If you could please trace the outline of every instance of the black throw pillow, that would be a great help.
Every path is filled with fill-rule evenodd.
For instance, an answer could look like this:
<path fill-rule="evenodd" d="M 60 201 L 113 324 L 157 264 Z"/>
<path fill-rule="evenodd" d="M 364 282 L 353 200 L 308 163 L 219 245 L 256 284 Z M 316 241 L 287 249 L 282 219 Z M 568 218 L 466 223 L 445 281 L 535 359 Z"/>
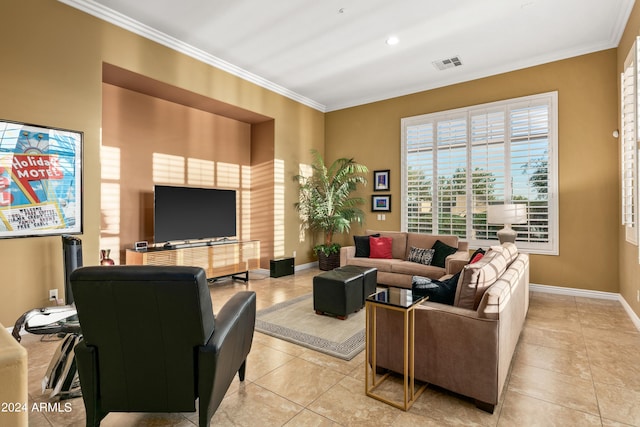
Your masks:
<path fill-rule="evenodd" d="M 370 255 L 370 247 L 369 238 L 372 237 L 368 235 L 366 236 L 357 236 L 353 235 L 356 252 L 355 253 L 355 257 L 364 257 L 368 258 Z M 374 234 L 373 237 L 380 237 L 380 234 Z"/>
<path fill-rule="evenodd" d="M 459 250 L 454 247 L 448 245 L 439 240 L 437 240 L 432 247 L 435 251 L 431 264 L 438 267 L 445 268 L 445 261 L 446 257 L 455 253 Z"/>
<path fill-rule="evenodd" d="M 457 285 L 460 274 L 459 272 L 450 278 L 442 281 L 434 280 L 417 276 L 414 276 L 412 286 L 412 291 L 417 295 L 425 295 L 429 297 L 428 301 L 451 305 L 454 303 Z"/>

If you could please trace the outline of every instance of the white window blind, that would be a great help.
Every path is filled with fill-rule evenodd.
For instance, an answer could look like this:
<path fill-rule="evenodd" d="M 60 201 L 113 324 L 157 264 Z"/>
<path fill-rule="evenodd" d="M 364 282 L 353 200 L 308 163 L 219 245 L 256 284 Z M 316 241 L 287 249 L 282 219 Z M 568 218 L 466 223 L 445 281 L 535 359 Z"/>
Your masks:
<path fill-rule="evenodd" d="M 433 175 L 435 170 L 433 166 L 433 123 L 424 123 L 406 128 L 408 142 L 406 147 L 407 157 L 410 158 L 410 163 L 404 171 L 407 181 L 406 218 L 408 222 L 407 228 L 424 233 L 433 233 L 433 217 L 432 206 L 434 202 L 432 187 Z"/>
<path fill-rule="evenodd" d="M 638 44 L 636 40 L 625 61 L 623 73 L 621 75 L 621 133 L 620 137 L 621 169 L 621 203 L 622 223 L 625 227 L 626 240 L 633 244 L 637 244 L 637 190 L 637 132 L 638 114 L 637 110 L 638 100 L 638 95 L 637 91 L 639 74 L 638 73 L 638 57 L 637 52 Z"/>
<path fill-rule="evenodd" d="M 536 253 L 558 254 L 557 211 L 557 137 L 557 93 L 545 94 L 402 119 L 403 193 L 405 197 L 402 204 L 402 230 L 439 234 L 453 234 L 469 241 L 472 246 L 485 246 L 497 243 L 496 233 L 504 225 L 488 224 L 486 220 L 487 206 L 494 204 L 521 203 L 527 206 L 527 224 L 511 225 L 518 232 L 517 245 Z"/>

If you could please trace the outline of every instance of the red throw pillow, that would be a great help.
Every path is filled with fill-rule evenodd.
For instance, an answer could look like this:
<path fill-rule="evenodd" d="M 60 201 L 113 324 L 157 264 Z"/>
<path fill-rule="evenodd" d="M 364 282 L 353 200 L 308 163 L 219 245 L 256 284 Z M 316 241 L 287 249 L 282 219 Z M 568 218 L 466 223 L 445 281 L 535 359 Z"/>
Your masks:
<path fill-rule="evenodd" d="M 470 264 L 472 264 L 478 261 L 482 258 L 483 258 L 484 254 L 482 253 L 477 253 L 471 260 L 469 263 Z"/>
<path fill-rule="evenodd" d="M 369 237 L 370 249 L 370 258 L 392 259 L 392 237 Z"/>

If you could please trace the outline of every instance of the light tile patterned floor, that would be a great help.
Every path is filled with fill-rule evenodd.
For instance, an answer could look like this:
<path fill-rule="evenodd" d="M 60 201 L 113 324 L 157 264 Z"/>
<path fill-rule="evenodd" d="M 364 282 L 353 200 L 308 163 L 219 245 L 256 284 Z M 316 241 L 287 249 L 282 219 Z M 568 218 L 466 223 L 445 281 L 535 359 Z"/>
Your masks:
<path fill-rule="evenodd" d="M 348 426 L 354 425 L 389 426 L 553 426 L 640 426 L 640 334 L 618 302 L 532 292 L 529 314 L 512 365 L 511 373 L 502 398 L 493 415 L 480 411 L 468 400 L 439 389 L 428 388 L 408 413 L 364 396 L 364 353 L 347 362 L 258 333 L 248 360 L 246 381 L 241 384 L 236 378 L 210 425 L 221 426 Z M 294 275 L 275 279 L 254 272 L 248 285 L 224 280 L 211 286 L 214 310 L 218 310 L 232 294 L 246 288 L 257 292 L 258 310 L 312 291 L 312 278 L 318 270 L 305 270 Z M 38 336 L 26 335 L 22 341 L 29 352 L 29 379 L 30 403 L 48 401 L 40 392 L 40 381 L 58 342 L 42 342 Z M 197 426 L 197 414 L 125 414 L 113 413 L 104 418 L 102 426 Z M 30 412 L 29 426 L 83 426 L 85 417 L 82 399 L 70 399 L 70 411 Z"/>

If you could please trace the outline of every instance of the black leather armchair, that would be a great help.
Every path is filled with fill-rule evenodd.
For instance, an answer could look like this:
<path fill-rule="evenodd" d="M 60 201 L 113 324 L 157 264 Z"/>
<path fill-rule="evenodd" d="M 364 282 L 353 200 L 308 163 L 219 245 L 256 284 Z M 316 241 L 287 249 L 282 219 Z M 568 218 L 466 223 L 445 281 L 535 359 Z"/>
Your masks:
<path fill-rule="evenodd" d="M 84 339 L 75 348 L 76 359 L 87 417 L 86 426 L 99 426 L 102 419 L 110 412 L 195 412 L 195 399 L 199 399 L 199 426 L 208 426 L 211 418 L 221 402 L 236 373 L 244 380 L 246 359 L 251 347 L 255 323 L 256 301 L 254 292 L 238 292 L 221 309 L 215 318 L 204 270 L 194 267 L 128 266 L 78 268 L 70 276 L 80 324 Z"/>

